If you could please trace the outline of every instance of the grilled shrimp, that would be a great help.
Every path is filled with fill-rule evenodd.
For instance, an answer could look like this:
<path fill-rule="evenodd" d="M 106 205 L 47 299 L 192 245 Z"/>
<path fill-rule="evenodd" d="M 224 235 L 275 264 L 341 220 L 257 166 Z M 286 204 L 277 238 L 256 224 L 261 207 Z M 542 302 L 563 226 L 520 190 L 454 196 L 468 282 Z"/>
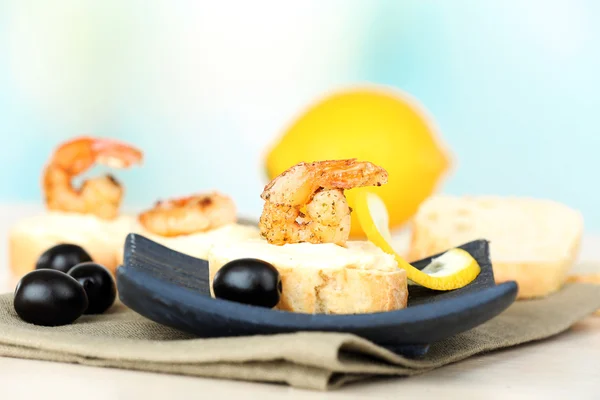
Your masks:
<path fill-rule="evenodd" d="M 85 180 L 80 188 L 74 188 L 72 181 L 76 176 L 82 174 L 96 163 L 115 168 L 126 168 L 142 161 L 143 156 L 141 151 L 126 143 L 110 139 L 87 137 L 78 137 L 61 145 L 55 152 L 45 169 L 42 183 L 47 209 L 61 211 L 92 214 L 104 219 L 114 219 L 118 214 L 124 190 L 117 180 L 111 175 Z"/>
<path fill-rule="evenodd" d="M 161 236 L 170 237 L 190 234 L 214 229 L 227 224 L 237 221 L 235 204 L 231 198 L 217 192 L 203 194 L 157 202 L 153 208 L 140 214 L 138 218 L 140 223 L 149 231 Z"/>
<path fill-rule="evenodd" d="M 388 174 L 384 169 L 369 162 L 361 162 L 354 159 L 312 162 L 308 163 L 300 163 L 290 168 L 274 179 L 266 186 L 261 196 L 265 202 L 259 225 L 261 234 L 269 243 L 277 245 L 302 242 L 315 243 L 335 243 L 343 246 L 348 239 L 350 231 L 351 211 L 344 193 L 345 189 L 368 186 L 378 186 L 387 183 Z"/>

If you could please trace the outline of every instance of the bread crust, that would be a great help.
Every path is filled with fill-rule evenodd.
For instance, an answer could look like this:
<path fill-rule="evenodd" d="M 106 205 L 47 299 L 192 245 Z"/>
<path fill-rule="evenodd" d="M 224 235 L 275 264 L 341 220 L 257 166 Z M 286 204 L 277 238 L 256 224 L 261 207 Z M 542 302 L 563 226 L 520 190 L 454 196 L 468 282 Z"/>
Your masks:
<path fill-rule="evenodd" d="M 290 267 L 280 263 L 273 263 L 280 273 L 283 288 L 281 300 L 275 309 L 302 313 L 349 314 L 380 312 L 396 310 L 405 308 L 407 304 L 408 294 L 406 272 L 400 268 L 394 271 L 382 271 L 374 269 L 366 269 L 350 265 L 340 268 L 319 268 L 307 266 L 304 268 Z M 215 250 L 208 254 L 211 288 L 214 276 L 221 267 L 232 260 L 224 254 L 215 254 Z"/>

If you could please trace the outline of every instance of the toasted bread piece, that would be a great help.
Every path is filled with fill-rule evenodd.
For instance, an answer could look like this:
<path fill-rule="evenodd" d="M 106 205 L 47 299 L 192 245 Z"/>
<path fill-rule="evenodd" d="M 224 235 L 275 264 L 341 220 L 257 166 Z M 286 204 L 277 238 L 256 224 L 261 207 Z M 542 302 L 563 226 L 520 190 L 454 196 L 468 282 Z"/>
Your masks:
<path fill-rule="evenodd" d="M 256 258 L 271 263 L 280 273 L 283 288 L 281 300 L 276 308 L 282 310 L 305 313 L 350 314 L 388 311 L 406 308 L 408 294 L 406 272 L 398 267 L 395 259 L 369 242 L 349 241 L 346 248 L 331 243 L 323 244 L 296 243 L 281 246 L 273 245 L 262 239 L 251 239 L 242 241 L 214 245 L 208 253 L 211 286 L 215 274 L 222 266 L 231 261 L 242 258 Z"/>
<path fill-rule="evenodd" d="M 130 231 L 134 221 L 132 217 L 122 216 L 113 220 L 104 220 L 92 215 L 58 212 L 54 211 L 21 220 L 10 229 L 9 236 L 9 263 L 13 275 L 19 277 L 34 269 L 39 256 L 50 247 L 63 243 L 69 243 L 79 245 L 89 253 L 93 260 L 105 266 L 114 272 L 118 264 L 116 257 L 116 249 L 123 247 L 125 237 Z"/>
<path fill-rule="evenodd" d="M 559 289 L 564 283 L 568 272 L 575 262 L 579 251 L 583 229 L 583 219 L 580 213 L 555 201 L 524 198 L 487 196 L 471 197 L 439 196 L 432 197 L 422 204 L 412 223 L 412 236 L 408 257 L 409 261 L 417 260 L 476 239 L 489 239 L 494 273 L 496 282 L 515 280 L 519 286 L 518 298 L 532 298 L 545 296 Z"/>

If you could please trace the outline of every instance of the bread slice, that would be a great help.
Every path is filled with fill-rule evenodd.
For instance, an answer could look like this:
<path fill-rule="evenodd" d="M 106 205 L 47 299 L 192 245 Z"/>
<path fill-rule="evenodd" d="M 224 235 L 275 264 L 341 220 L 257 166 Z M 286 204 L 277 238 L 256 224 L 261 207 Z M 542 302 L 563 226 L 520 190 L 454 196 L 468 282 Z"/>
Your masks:
<path fill-rule="evenodd" d="M 140 224 L 136 222 L 132 231 L 176 251 L 198 258 L 206 260 L 211 246 L 215 244 L 230 241 L 237 241 L 249 238 L 260 238 L 260 232 L 256 226 L 246 225 L 236 223 L 228 224 L 212 230 L 186 235 L 171 237 L 160 236 L 148 231 Z M 124 246 L 120 246 L 116 251 L 117 263 L 122 264 L 124 253 Z"/>
<path fill-rule="evenodd" d="M 282 297 L 276 309 L 304 313 L 349 314 L 379 312 L 406 308 L 408 294 L 406 272 L 398 267 L 394 258 L 381 250 L 370 242 L 354 241 L 347 242 L 346 248 L 331 243 L 323 244 L 295 243 L 281 246 L 273 245 L 262 239 L 250 239 L 214 245 L 208 253 L 211 288 L 214 275 L 225 264 L 236 259 L 245 258 L 257 258 L 270 263 L 279 271 L 282 281 Z"/>
<path fill-rule="evenodd" d="M 423 203 L 413 221 L 411 242 L 408 257 L 410 262 L 448 249 L 472 240 L 483 238 L 489 240 L 494 273 L 496 282 L 515 280 L 519 286 L 518 299 L 531 298 L 544 296 L 557 290 L 564 284 L 568 272 L 577 258 L 583 231 L 583 219 L 580 213 L 555 201 L 526 198 L 487 196 L 472 197 L 440 196 L 432 197 Z"/>
<path fill-rule="evenodd" d="M 53 211 L 21 220 L 9 229 L 9 263 L 12 274 L 18 278 L 35 268 L 35 264 L 42 253 L 52 246 L 63 243 L 69 243 L 76 244 L 82 247 L 89 253 L 93 260 L 105 266 L 114 272 L 118 264 L 116 257 L 116 248 L 122 248 L 126 237 L 134 223 L 134 219 L 129 216 L 122 216 L 113 220 L 104 220 L 92 215 L 58 212 Z"/>

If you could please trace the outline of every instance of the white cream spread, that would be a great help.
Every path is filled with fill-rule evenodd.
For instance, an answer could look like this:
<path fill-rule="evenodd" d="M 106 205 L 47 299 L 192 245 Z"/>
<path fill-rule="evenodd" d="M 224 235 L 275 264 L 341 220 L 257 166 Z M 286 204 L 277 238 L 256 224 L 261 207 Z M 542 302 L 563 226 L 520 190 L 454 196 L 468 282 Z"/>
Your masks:
<path fill-rule="evenodd" d="M 338 269 L 350 267 L 358 269 L 388 271 L 393 272 L 399 269 L 393 256 L 385 253 L 371 242 L 363 241 L 348 241 L 345 247 L 330 243 L 320 244 L 301 243 L 287 244 L 281 246 L 269 244 L 265 239 L 247 239 L 228 243 L 215 244 L 210 251 L 210 256 L 222 260 L 233 260 L 243 258 L 257 258 L 275 265 L 296 268 Z"/>
<path fill-rule="evenodd" d="M 31 217 L 21 220 L 18 224 L 13 227 L 13 233 L 17 234 L 21 233 L 31 236 L 43 237 L 47 240 L 55 240 L 58 242 L 66 242 L 77 243 L 91 241 L 98 243 L 105 243 L 109 246 L 122 245 L 123 241 L 134 225 L 134 219 L 130 216 L 121 216 L 112 220 L 105 220 L 89 214 L 73 213 L 51 211 L 47 213 Z"/>
<path fill-rule="evenodd" d="M 157 235 L 145 230 L 143 226 L 136 224 L 135 232 L 140 234 L 165 246 L 188 255 L 199 258 L 206 259 L 209 250 L 213 245 L 221 243 L 226 243 L 231 241 L 236 242 L 249 238 L 260 238 L 259 231 L 257 227 L 233 223 L 211 230 L 192 234 L 173 237 L 166 237 Z"/>

